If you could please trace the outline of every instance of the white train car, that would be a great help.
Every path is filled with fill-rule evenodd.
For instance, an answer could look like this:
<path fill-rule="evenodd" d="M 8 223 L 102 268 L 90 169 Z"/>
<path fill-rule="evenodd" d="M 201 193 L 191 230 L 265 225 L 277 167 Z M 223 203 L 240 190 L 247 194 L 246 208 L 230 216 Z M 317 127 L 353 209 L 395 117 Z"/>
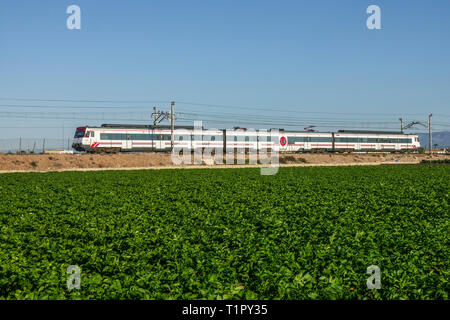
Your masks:
<path fill-rule="evenodd" d="M 283 132 L 287 140 L 286 151 L 291 152 L 306 152 L 333 151 L 333 134 L 331 133 L 302 132 L 297 132 L 292 131 L 288 132 Z"/>
<path fill-rule="evenodd" d="M 421 146 L 417 135 L 407 135 L 395 132 L 341 130 L 336 133 L 297 132 L 287 132 L 283 133 L 287 136 L 287 151 L 294 152 L 326 152 L 350 152 L 354 151 L 363 152 L 391 152 L 414 151 Z"/>
<path fill-rule="evenodd" d="M 143 126 L 135 125 L 131 126 L 125 125 L 103 125 L 100 127 L 77 127 L 72 147 L 77 151 L 94 152 L 116 152 L 163 151 L 171 149 L 171 129 L 164 127 L 156 128 L 149 126 Z"/>
<path fill-rule="evenodd" d="M 341 150 L 358 151 L 364 152 L 365 151 L 392 152 L 411 151 L 415 151 L 421 146 L 417 135 L 409 135 L 396 132 L 368 131 L 341 130 L 336 133 L 333 133 L 334 139 L 333 138 L 334 144 L 333 148 L 337 151 Z"/>
<path fill-rule="evenodd" d="M 409 135 L 396 132 L 341 130 L 337 132 L 318 132 L 273 130 L 248 130 L 241 128 L 236 128 L 232 130 L 212 130 L 196 129 L 190 126 L 176 126 L 174 134 L 174 147 L 195 150 L 202 148 L 223 148 L 223 152 L 242 152 L 272 149 L 276 146 L 280 152 L 408 152 L 415 151 L 421 146 L 417 135 Z M 73 148 L 78 151 L 92 152 L 171 151 L 171 130 L 169 126 L 123 125 L 112 125 L 106 124 L 99 127 L 78 127 L 75 133 Z"/>

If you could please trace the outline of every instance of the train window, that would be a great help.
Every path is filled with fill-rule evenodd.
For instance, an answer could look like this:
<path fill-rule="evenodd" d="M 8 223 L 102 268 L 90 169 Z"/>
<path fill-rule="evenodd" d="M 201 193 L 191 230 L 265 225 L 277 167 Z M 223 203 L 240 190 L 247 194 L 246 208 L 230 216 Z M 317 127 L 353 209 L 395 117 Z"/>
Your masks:
<path fill-rule="evenodd" d="M 240 141 L 238 142 L 245 141 L 249 141 L 245 139 L 247 139 L 247 137 L 243 136 L 239 135 L 241 136 L 234 136 L 234 141 Z"/>
<path fill-rule="evenodd" d="M 84 137 L 85 133 L 84 131 L 76 131 L 74 138 L 80 138 Z"/>
<path fill-rule="evenodd" d="M 95 132 L 93 131 L 91 131 L 90 137 L 95 137 Z"/>
<path fill-rule="evenodd" d="M 292 144 L 300 142 L 306 142 L 308 137 L 294 137 L 290 136 L 292 137 L 288 137 L 288 144 Z"/>
<path fill-rule="evenodd" d="M 112 133 L 101 133 L 100 135 L 100 139 L 103 140 L 125 140 L 126 138 L 126 134 Z"/>
<path fill-rule="evenodd" d="M 402 139 L 391 138 L 378 138 L 378 142 L 381 143 L 387 143 L 394 144 L 392 143 L 397 143 Z"/>
<path fill-rule="evenodd" d="M 84 138 L 85 137 L 89 137 L 90 133 L 90 131 L 86 131 L 85 134 Z"/>
<path fill-rule="evenodd" d="M 377 139 L 375 138 L 360 138 L 358 139 L 360 143 L 376 143 L 377 141 Z"/>
<path fill-rule="evenodd" d="M 313 142 L 331 142 L 331 137 L 310 137 L 310 141 Z"/>
<path fill-rule="evenodd" d="M 341 138 L 335 138 L 335 142 L 354 143 L 358 142 L 358 138 L 353 138 L 343 137 Z"/>
<path fill-rule="evenodd" d="M 131 140 L 153 140 L 153 135 L 149 134 L 131 134 L 130 137 L 131 135 Z"/>

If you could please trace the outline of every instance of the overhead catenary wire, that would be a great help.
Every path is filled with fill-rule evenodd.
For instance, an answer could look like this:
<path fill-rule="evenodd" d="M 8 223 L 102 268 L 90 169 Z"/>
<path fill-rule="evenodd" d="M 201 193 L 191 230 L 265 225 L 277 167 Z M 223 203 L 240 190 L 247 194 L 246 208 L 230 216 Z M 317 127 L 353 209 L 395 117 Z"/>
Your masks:
<path fill-rule="evenodd" d="M 166 100 L 124 100 L 102 99 L 95 99 L 91 100 L 87 99 L 51 99 L 29 98 L 12 98 L 0 97 L 0 100 L 5 101 L 28 101 L 51 102 L 58 102 L 81 103 L 132 103 L 141 104 L 164 103 L 170 103 L 170 100 L 164 101 Z"/>
<path fill-rule="evenodd" d="M 313 124 L 325 127 L 336 128 L 340 127 L 345 128 L 350 128 L 354 127 L 363 128 L 370 128 L 379 127 L 396 129 L 395 122 L 386 122 L 364 121 L 353 119 L 342 120 L 332 119 L 328 121 L 316 119 L 299 119 L 295 121 L 269 121 L 265 118 L 257 119 L 235 118 L 219 118 L 211 116 L 195 114 L 193 117 L 179 117 L 178 120 L 190 121 L 201 120 L 207 123 L 217 123 L 246 124 L 287 127 L 302 126 L 307 126 Z M 0 112 L 0 116 L 4 118 L 39 119 L 73 120 L 94 121 L 124 121 L 149 122 L 149 118 L 145 116 L 138 118 L 131 116 L 134 114 L 125 112 L 119 113 L 108 113 L 84 114 L 69 112 L 64 113 L 46 112 Z M 436 126 L 444 127 L 448 127 L 447 123 L 436 122 Z M 116 114 L 116 118 L 111 116 Z M 124 115 L 130 115 L 127 117 Z"/>
<path fill-rule="evenodd" d="M 223 125 L 228 124 L 235 125 L 272 126 L 292 128 L 312 125 L 329 128 L 362 128 L 373 129 L 377 128 L 390 129 L 398 129 L 398 122 L 390 120 L 392 115 L 399 115 L 415 117 L 419 114 L 422 118 L 427 114 L 403 113 L 361 113 L 290 110 L 294 106 L 287 107 L 243 106 L 177 101 L 181 110 L 177 115 L 182 115 L 176 119 L 184 123 L 199 120 L 209 124 Z M 103 99 L 43 99 L 21 98 L 8 98 L 0 97 L 1 101 L 21 101 L 73 103 L 77 105 L 13 104 L 8 103 L 0 104 L 0 108 L 28 108 L 44 110 L 48 109 L 79 110 L 84 110 L 88 111 L 97 109 L 108 110 L 114 110 L 119 109 L 128 111 L 120 112 L 107 111 L 102 113 L 58 112 L 49 111 L 33 112 L 12 112 L 0 111 L 0 115 L 4 118 L 60 120 L 95 121 L 118 121 L 151 122 L 148 114 L 141 111 L 141 118 L 136 117 L 137 112 L 132 109 L 148 110 L 152 104 L 169 104 L 170 100 L 125 100 Z M 227 109 L 237 109 L 254 113 L 230 112 L 218 112 L 210 111 L 209 107 Z M 450 123 L 438 120 L 433 125 L 440 129 L 450 127 Z M 89 106 L 88 103 L 109 104 L 123 104 L 121 105 L 103 105 Z M 276 118 L 272 115 L 265 115 L 264 111 L 277 112 Z M 450 117 L 449 115 L 435 114 L 436 119 Z M 192 110 L 192 106 L 208 109 L 204 111 Z M 136 106 L 129 104 L 147 104 Z M 314 117 L 314 114 L 323 116 Z M 386 117 L 390 119 L 381 120 Z M 278 115 L 285 112 L 285 115 Z M 309 116 L 301 116 L 304 114 Z"/>
<path fill-rule="evenodd" d="M 218 119 L 226 117 L 250 117 L 253 119 L 264 120 L 273 119 L 273 116 L 258 115 L 252 114 L 230 113 L 221 113 L 205 112 L 201 113 L 197 112 L 178 112 L 178 114 L 204 117 L 207 116 L 214 116 Z M 291 117 L 293 116 L 278 116 L 277 119 L 280 120 L 290 121 L 295 120 L 318 121 L 328 120 L 336 122 L 346 121 L 342 119 L 337 119 L 336 117 L 330 118 L 323 117 L 317 118 Z M 27 105 L 0 105 L 0 107 L 4 106 L 9 107 L 19 107 L 32 108 L 43 109 L 47 108 L 60 109 L 91 109 L 91 107 L 87 107 L 83 106 L 79 107 L 65 106 L 60 107 L 58 106 L 49 106 Z M 92 109 L 101 108 L 105 108 L 126 109 L 126 107 L 119 107 L 92 107 Z M 114 112 L 107 112 L 110 114 L 118 114 L 120 113 Z M 130 113 L 130 110 L 126 112 L 122 112 L 122 114 Z M 382 123 L 389 123 L 385 119 Z M 395 122 L 389 122 L 392 123 L 397 123 Z M 362 119 L 358 119 L 362 121 Z M 374 122 L 373 120 L 370 121 Z"/>
<path fill-rule="evenodd" d="M 176 100 L 176 103 L 180 105 L 186 105 L 204 107 L 235 109 L 245 110 L 266 111 L 276 112 L 295 113 L 327 114 L 356 115 L 412 115 L 417 116 L 427 114 L 425 113 L 405 113 L 401 112 L 389 113 L 366 113 L 344 112 L 326 112 L 306 110 L 300 110 L 298 106 L 294 105 L 288 106 L 284 105 L 270 106 L 256 106 L 219 104 L 199 102 L 191 102 Z M 97 99 L 54 99 L 32 98 L 0 97 L 0 100 L 5 101 L 27 101 L 50 102 L 79 103 L 108 103 L 115 104 L 119 103 L 130 104 L 156 104 L 154 103 L 170 104 L 172 100 L 131 100 Z M 115 106 L 111 106 L 103 108 L 116 108 Z M 450 115 L 441 115 L 446 117 L 450 117 Z M 91 107 L 96 108 L 101 106 Z M 294 108 L 297 110 L 292 110 Z"/>

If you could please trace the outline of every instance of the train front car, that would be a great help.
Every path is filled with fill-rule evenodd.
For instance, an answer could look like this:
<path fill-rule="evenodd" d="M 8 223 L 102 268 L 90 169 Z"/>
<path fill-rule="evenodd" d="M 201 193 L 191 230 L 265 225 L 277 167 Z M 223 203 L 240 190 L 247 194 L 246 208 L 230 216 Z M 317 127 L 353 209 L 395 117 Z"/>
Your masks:
<path fill-rule="evenodd" d="M 86 126 L 82 127 L 77 127 L 76 130 L 73 141 L 72 148 L 79 152 L 86 151 L 85 147 L 87 146 L 83 145 L 86 143 L 88 137 L 85 138 L 85 135 L 90 133 L 89 132 Z"/>
<path fill-rule="evenodd" d="M 86 126 L 84 127 L 78 127 L 76 130 L 73 141 L 72 148 L 80 152 L 91 152 L 95 150 L 96 150 L 96 137 L 95 130 Z"/>
<path fill-rule="evenodd" d="M 362 152 L 417 152 L 420 145 L 420 143 L 417 135 L 410 135 L 400 132 L 378 131 L 346 130 L 340 130 L 336 133 L 334 133 L 334 150 L 338 152 L 355 152 L 353 151 Z"/>

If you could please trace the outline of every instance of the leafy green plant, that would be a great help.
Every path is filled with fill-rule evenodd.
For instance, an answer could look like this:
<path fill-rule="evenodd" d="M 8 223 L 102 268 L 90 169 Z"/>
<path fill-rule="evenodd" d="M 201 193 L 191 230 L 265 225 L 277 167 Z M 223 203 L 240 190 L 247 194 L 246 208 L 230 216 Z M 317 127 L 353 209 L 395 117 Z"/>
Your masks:
<path fill-rule="evenodd" d="M 259 169 L 218 169 L 31 173 L 0 174 L 0 299 L 448 299 L 449 285 L 449 167 L 445 165 L 398 166 L 326 167 L 281 168 L 276 176 L 261 176 Z M 368 290 L 366 269 L 371 264 L 381 268 L 381 290 Z M 68 265 L 78 265 L 81 269 L 81 290 L 67 290 Z"/>

